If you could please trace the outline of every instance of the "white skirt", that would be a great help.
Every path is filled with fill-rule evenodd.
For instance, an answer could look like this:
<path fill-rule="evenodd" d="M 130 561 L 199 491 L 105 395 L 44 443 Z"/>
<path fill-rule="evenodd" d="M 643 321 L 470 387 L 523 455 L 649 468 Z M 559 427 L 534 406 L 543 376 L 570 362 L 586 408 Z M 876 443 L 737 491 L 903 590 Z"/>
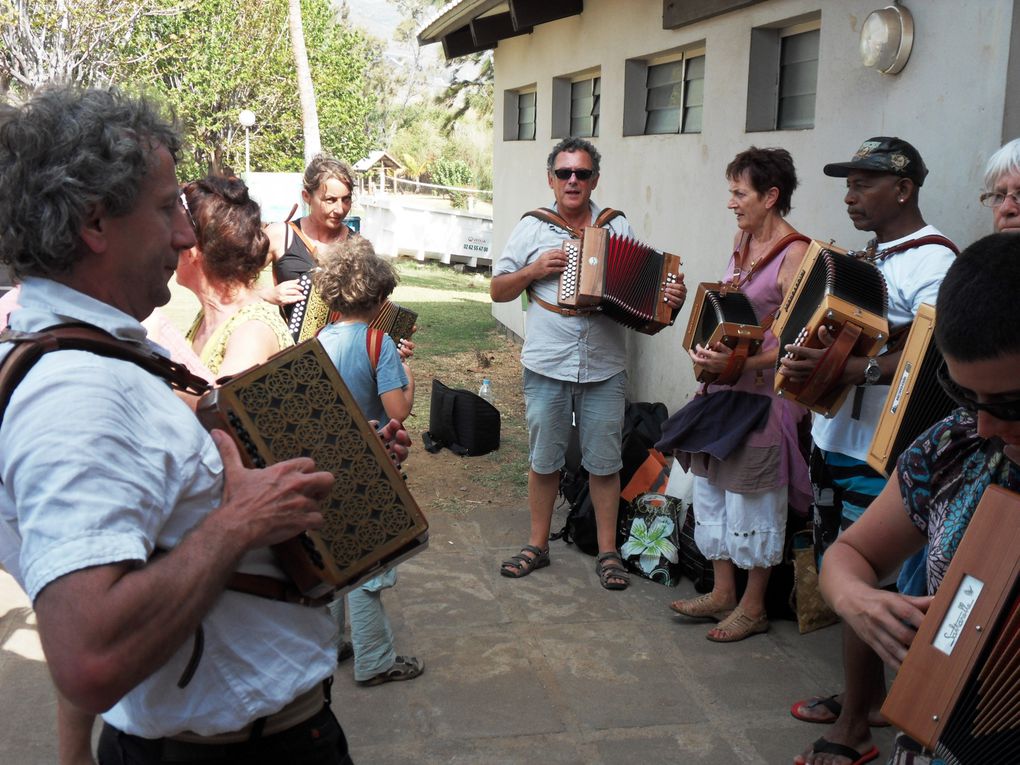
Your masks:
<path fill-rule="evenodd" d="M 745 494 L 726 491 L 711 484 L 708 479 L 695 476 L 693 490 L 693 508 L 695 520 L 695 540 L 702 554 L 709 560 L 729 560 L 742 569 L 771 567 L 782 561 L 788 504 L 788 490 L 786 485 L 769 490 Z"/>

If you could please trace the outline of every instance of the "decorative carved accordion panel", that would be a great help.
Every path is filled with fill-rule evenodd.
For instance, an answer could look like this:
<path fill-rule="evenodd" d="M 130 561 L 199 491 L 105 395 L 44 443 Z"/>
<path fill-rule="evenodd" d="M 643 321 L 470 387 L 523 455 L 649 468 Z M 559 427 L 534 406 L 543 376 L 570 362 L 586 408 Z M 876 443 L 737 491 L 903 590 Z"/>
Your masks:
<path fill-rule="evenodd" d="M 882 714 L 951 765 L 983 765 L 1016 763 L 1020 757 L 1020 582 L 1020 495 L 992 485 L 985 491 L 940 586 L 920 626 L 882 708 Z"/>
<path fill-rule="evenodd" d="M 296 343 L 302 342 L 316 336 L 319 331 L 335 318 L 331 314 L 329 307 L 314 287 L 314 270 L 300 276 L 298 282 L 303 294 L 303 298 L 293 305 L 291 316 L 289 323 L 289 329 Z"/>
<path fill-rule="evenodd" d="M 384 303 L 376 317 L 371 323 L 371 327 L 384 331 L 397 343 L 402 339 L 410 339 L 416 325 L 418 314 L 411 310 L 388 300 Z"/>
<path fill-rule="evenodd" d="M 922 304 L 912 324 L 868 453 L 867 462 L 876 470 L 887 476 L 893 471 L 900 454 L 922 433 L 954 410 L 957 406 L 943 391 L 937 379 L 937 372 L 944 360 L 934 340 L 936 310 L 928 304 Z"/>
<path fill-rule="evenodd" d="M 888 339 L 887 307 L 888 303 L 887 288 L 881 272 L 868 261 L 854 257 L 830 244 L 812 241 L 790 288 L 776 314 L 772 329 L 781 349 L 790 344 L 821 349 L 818 330 L 823 323 L 834 337 L 845 330 L 857 336 L 847 348 L 837 341 L 816 368 L 815 373 L 807 382 L 794 382 L 777 372 L 774 389 L 781 395 L 826 416 L 831 416 L 839 409 L 851 387 L 830 379 L 840 374 L 848 356 L 875 356 Z"/>
<path fill-rule="evenodd" d="M 568 307 L 598 306 L 600 310 L 615 321 L 645 334 L 654 334 L 673 323 L 677 312 L 665 302 L 664 291 L 667 284 L 678 282 L 682 261 L 678 256 L 656 250 L 635 240 L 609 233 L 607 229 L 587 227 L 581 240 L 566 240 L 562 246 L 568 257 L 568 264 L 559 279 L 558 304 Z"/>
<path fill-rule="evenodd" d="M 697 345 L 706 346 L 721 343 L 732 349 L 742 343 L 747 346 L 747 356 L 755 355 L 759 350 L 764 338 L 764 334 L 753 306 L 744 293 L 738 290 L 724 288 L 721 282 L 699 284 L 692 306 L 692 310 L 683 340 L 684 349 L 690 351 Z M 698 364 L 694 364 L 695 377 L 700 382 L 713 382 L 718 377 Z"/>
<path fill-rule="evenodd" d="M 318 469 L 331 472 L 336 480 L 330 497 L 323 502 L 324 528 L 303 534 L 274 548 L 285 571 L 305 594 L 319 596 L 334 588 L 348 589 L 425 548 L 427 541 L 427 523 L 377 435 L 369 424 L 316 338 L 278 353 L 265 363 L 231 379 L 201 398 L 198 409 L 199 418 L 207 428 L 222 428 L 232 435 L 250 466 L 260 467 L 296 457 L 312 457 Z"/>

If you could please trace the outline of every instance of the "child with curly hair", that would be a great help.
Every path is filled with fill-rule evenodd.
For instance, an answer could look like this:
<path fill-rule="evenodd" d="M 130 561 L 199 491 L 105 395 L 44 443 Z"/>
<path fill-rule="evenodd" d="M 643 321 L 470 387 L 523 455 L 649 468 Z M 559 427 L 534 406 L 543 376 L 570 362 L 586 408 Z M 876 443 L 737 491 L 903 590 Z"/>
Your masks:
<path fill-rule="evenodd" d="M 414 398 L 414 380 L 407 363 L 391 337 L 368 327 L 396 286 L 397 276 L 391 264 L 376 254 L 370 242 L 362 237 L 354 236 L 324 249 L 320 254 L 320 267 L 314 275 L 315 287 L 339 319 L 323 329 L 318 338 L 367 418 L 383 422 L 393 419 L 403 421 L 410 413 Z M 395 567 L 348 593 L 353 648 L 355 680 L 361 685 L 372 686 L 388 682 L 413 679 L 423 673 L 424 663 L 416 657 L 398 655 L 395 650 L 392 631 L 381 600 L 381 591 L 396 584 L 396 571 Z M 344 600 L 340 597 L 330 605 L 342 634 L 344 621 Z M 341 643 L 338 659 L 346 658 L 346 647 Z"/>

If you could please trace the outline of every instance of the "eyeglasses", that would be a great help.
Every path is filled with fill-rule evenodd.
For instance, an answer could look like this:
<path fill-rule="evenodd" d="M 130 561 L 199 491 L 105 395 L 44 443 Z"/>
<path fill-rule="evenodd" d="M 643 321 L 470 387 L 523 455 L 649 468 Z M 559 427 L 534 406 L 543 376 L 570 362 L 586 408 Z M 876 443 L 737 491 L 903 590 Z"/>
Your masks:
<path fill-rule="evenodd" d="M 579 181 L 588 181 L 593 175 L 595 170 L 589 169 L 560 168 L 553 170 L 553 174 L 559 179 L 565 181 L 570 179 L 572 175 L 575 175 Z"/>
<path fill-rule="evenodd" d="M 974 392 L 960 386 L 953 380 L 949 374 L 947 365 L 944 361 L 939 367 L 936 374 L 937 380 L 946 395 L 958 405 L 972 412 L 982 411 L 999 420 L 1008 421 L 1020 421 L 1020 399 L 990 403 L 979 403 Z"/>
<path fill-rule="evenodd" d="M 995 208 L 1004 203 L 1007 198 L 1011 200 L 1015 206 L 1020 206 L 1020 192 L 1013 192 L 1006 194 L 998 192 L 985 192 L 980 195 L 979 200 L 982 205 L 991 208 Z"/>

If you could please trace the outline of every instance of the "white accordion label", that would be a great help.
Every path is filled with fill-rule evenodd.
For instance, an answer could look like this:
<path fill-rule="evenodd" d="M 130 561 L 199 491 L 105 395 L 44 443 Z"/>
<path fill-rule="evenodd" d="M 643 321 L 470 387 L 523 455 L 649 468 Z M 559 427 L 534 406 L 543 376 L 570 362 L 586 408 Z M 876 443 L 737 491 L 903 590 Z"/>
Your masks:
<path fill-rule="evenodd" d="M 933 641 L 933 646 L 948 656 L 950 656 L 963 632 L 970 615 L 983 589 L 983 582 L 968 574 L 963 579 L 937 632 Z"/>
<path fill-rule="evenodd" d="M 912 362 L 906 362 L 898 384 L 895 391 L 889 411 L 890 414 L 895 415 L 899 407 L 907 384 L 911 375 L 913 366 Z"/>

